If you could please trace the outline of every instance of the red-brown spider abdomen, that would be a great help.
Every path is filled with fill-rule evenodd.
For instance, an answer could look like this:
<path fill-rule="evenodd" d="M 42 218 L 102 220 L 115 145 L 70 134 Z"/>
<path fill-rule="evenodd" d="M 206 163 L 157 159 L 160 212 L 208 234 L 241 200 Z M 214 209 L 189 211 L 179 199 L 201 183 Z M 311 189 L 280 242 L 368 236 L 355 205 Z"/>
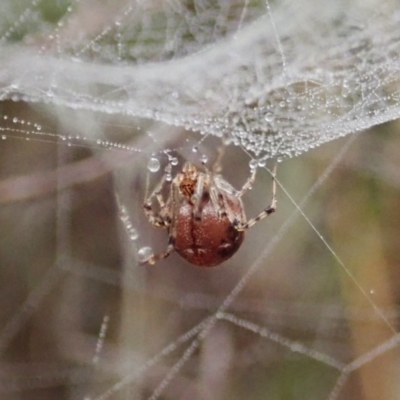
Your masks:
<path fill-rule="evenodd" d="M 236 230 L 232 221 L 232 217 L 241 222 L 244 220 L 243 206 L 241 200 L 232 195 L 225 193 L 222 198 L 224 203 L 226 212 L 222 216 L 219 210 L 212 203 L 209 198 L 202 204 L 201 214 L 196 218 L 193 214 L 194 205 L 188 202 L 186 202 L 179 207 L 175 223 L 175 229 L 176 234 L 174 246 L 175 250 L 185 259 L 192 264 L 203 267 L 212 267 L 219 264 L 233 256 L 242 244 L 244 237 L 244 232 Z M 230 219 L 227 214 L 232 215 Z"/>
<path fill-rule="evenodd" d="M 168 229 L 169 237 L 167 248 L 164 252 L 153 255 L 150 248 L 143 248 L 145 252 L 141 255 L 141 265 L 152 264 L 169 256 L 174 250 L 190 263 L 203 267 L 213 267 L 225 261 L 234 255 L 241 245 L 244 238 L 244 231 L 275 211 L 276 207 L 275 185 L 275 168 L 273 176 L 273 195 L 271 204 L 255 217 L 247 222 L 241 197 L 250 188 L 255 178 L 255 169 L 240 191 L 236 191 L 221 175 L 212 173 L 205 168 L 205 172 L 199 172 L 194 164 L 186 162 L 182 168 L 182 172 L 177 174 L 171 183 L 168 200 L 163 200 L 162 191 L 164 182 L 171 181 L 167 178 L 171 172 L 172 164 L 166 167 L 164 177 L 143 206 L 144 211 L 149 220 L 155 227 Z M 151 202 L 153 198 L 157 199 L 160 207 L 159 212 L 153 210 Z M 121 218 L 129 230 L 131 224 L 126 219 L 124 209 L 121 209 Z M 144 258 L 143 256 L 146 252 L 150 253 Z"/>

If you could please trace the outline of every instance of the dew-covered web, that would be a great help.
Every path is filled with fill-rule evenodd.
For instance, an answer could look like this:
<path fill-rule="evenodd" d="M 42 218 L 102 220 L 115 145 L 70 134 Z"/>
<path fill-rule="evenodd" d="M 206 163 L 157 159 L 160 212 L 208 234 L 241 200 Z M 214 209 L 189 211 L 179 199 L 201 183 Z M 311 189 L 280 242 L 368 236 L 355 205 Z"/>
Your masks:
<path fill-rule="evenodd" d="M 0 398 L 13 399 L 265 399 L 393 399 L 398 397 L 399 349 L 398 343 L 400 238 L 398 153 L 399 9 L 395 2 L 285 1 L 185 1 L 3 0 L 0 5 L 0 271 L 1 275 L 0 344 Z M 166 250 L 167 232 L 151 227 L 140 209 L 146 192 L 154 188 L 169 163 L 175 175 L 186 160 L 211 168 L 221 146 L 225 146 L 222 175 L 239 190 L 257 165 L 257 181 L 244 199 L 248 218 L 255 216 L 270 203 L 272 166 L 278 161 L 278 211 L 249 230 L 241 250 L 222 266 L 205 270 L 190 265 L 175 254 L 153 266 L 138 266 L 138 258 L 148 246 L 155 252 Z"/>

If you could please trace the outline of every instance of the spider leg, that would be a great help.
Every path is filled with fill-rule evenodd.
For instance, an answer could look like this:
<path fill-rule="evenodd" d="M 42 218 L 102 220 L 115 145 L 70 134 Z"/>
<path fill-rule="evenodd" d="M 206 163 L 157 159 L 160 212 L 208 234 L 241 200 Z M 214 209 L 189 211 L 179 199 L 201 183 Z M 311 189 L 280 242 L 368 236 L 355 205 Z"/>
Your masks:
<path fill-rule="evenodd" d="M 165 228 L 169 226 L 170 222 L 169 220 L 162 216 L 162 211 L 165 209 L 166 205 L 161 193 L 166 182 L 170 184 L 171 182 L 167 180 L 167 176 L 170 175 L 172 167 L 169 163 L 165 169 L 165 173 L 151 194 L 144 202 L 142 207 L 145 214 L 149 221 L 153 226 L 158 227 Z M 155 211 L 152 206 L 152 202 L 153 198 L 156 198 L 160 207 L 160 212 Z"/>
<path fill-rule="evenodd" d="M 204 192 L 203 194 L 204 186 L 204 175 L 200 174 L 197 181 L 194 196 L 195 201 L 194 202 L 193 212 L 193 216 L 195 220 L 200 220 L 203 206 L 203 202 Z"/>
<path fill-rule="evenodd" d="M 219 190 L 217 190 L 213 185 L 210 190 L 210 198 L 213 205 L 213 208 L 218 210 L 219 215 L 220 219 L 227 216 L 227 210 L 226 210 L 224 201 L 223 196 Z"/>
<path fill-rule="evenodd" d="M 140 262 L 141 266 L 149 264 L 153 266 L 156 262 L 166 258 L 175 250 L 176 232 L 176 228 L 174 224 L 169 221 L 168 226 L 170 229 L 168 242 L 167 247 L 165 251 L 154 255 L 144 261 Z M 178 212 L 179 204 L 179 188 L 173 184 L 171 190 L 171 203 L 167 203 L 173 208 L 172 213 Z"/>
<path fill-rule="evenodd" d="M 221 145 L 218 149 L 218 154 L 216 159 L 214 163 L 212 168 L 212 172 L 215 174 L 219 174 L 221 172 L 222 168 L 221 163 L 222 165 L 222 160 L 225 153 L 225 145 Z"/>
<path fill-rule="evenodd" d="M 166 228 L 170 225 L 170 221 L 161 216 L 160 213 L 156 212 L 152 207 L 151 204 L 146 203 L 144 204 L 143 205 L 143 209 L 145 214 L 148 219 L 149 222 L 154 226 L 160 228 Z"/>
<path fill-rule="evenodd" d="M 276 206 L 277 202 L 276 195 L 276 181 L 275 177 L 276 173 L 276 164 L 275 166 L 272 175 L 273 182 L 272 189 L 272 197 L 271 204 L 266 208 L 257 216 L 244 223 L 238 222 L 235 223 L 235 229 L 239 231 L 243 231 L 250 228 L 256 224 L 259 221 L 263 219 L 271 214 L 276 211 Z"/>
<path fill-rule="evenodd" d="M 169 237 L 167 248 L 165 251 L 154 255 L 144 261 L 139 263 L 140 266 L 147 265 L 147 264 L 154 265 L 156 262 L 166 258 L 174 251 L 175 247 L 174 248 L 175 242 L 175 236 L 171 234 Z"/>
<path fill-rule="evenodd" d="M 255 180 L 256 176 L 257 168 L 254 168 L 250 176 L 243 186 L 241 190 L 238 193 L 238 197 L 242 197 L 246 191 L 248 191 L 252 186 Z"/>

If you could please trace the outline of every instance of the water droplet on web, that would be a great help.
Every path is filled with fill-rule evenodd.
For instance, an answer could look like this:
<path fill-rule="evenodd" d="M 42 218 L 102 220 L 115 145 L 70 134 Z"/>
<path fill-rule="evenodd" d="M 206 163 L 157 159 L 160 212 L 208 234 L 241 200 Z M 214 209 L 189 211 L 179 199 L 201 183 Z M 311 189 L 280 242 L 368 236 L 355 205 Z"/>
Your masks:
<path fill-rule="evenodd" d="M 342 87 L 342 96 L 345 97 L 349 96 L 351 90 L 349 85 L 348 82 L 344 81 Z"/>
<path fill-rule="evenodd" d="M 158 159 L 154 157 L 150 158 L 150 159 L 147 167 L 150 172 L 157 172 L 160 168 L 160 163 Z"/>
<path fill-rule="evenodd" d="M 208 162 L 208 157 L 206 155 L 202 155 L 200 158 L 200 162 L 204 165 Z"/>
<path fill-rule="evenodd" d="M 268 122 L 272 122 L 274 118 L 274 115 L 271 113 L 267 113 L 264 118 L 265 118 L 265 121 Z"/>
<path fill-rule="evenodd" d="M 137 240 L 138 236 L 139 236 L 137 231 L 136 229 L 131 227 L 129 230 L 129 236 L 132 241 L 133 241 Z"/>
<path fill-rule="evenodd" d="M 178 163 L 178 159 L 174 157 L 170 159 L 170 161 L 173 166 L 176 166 Z"/>
<path fill-rule="evenodd" d="M 1 138 L 2 140 L 6 140 L 6 135 L 2 135 Z"/>
<path fill-rule="evenodd" d="M 258 166 L 262 168 L 265 167 L 266 163 L 266 160 L 265 159 L 262 159 L 258 160 Z"/>
<path fill-rule="evenodd" d="M 226 147 L 227 146 L 231 144 L 233 140 L 231 136 L 224 136 L 223 139 L 223 143 Z"/>
<path fill-rule="evenodd" d="M 251 161 L 250 159 L 249 165 L 251 170 L 253 170 L 257 167 L 258 163 L 258 161 L 254 159 L 252 159 Z"/>
<path fill-rule="evenodd" d="M 198 149 L 198 147 L 197 146 L 193 146 L 192 151 L 192 152 L 197 153 Z"/>
<path fill-rule="evenodd" d="M 153 250 L 149 247 L 146 246 L 139 249 L 138 254 L 138 258 L 140 262 L 143 262 L 147 260 L 151 257 L 153 256 Z"/>

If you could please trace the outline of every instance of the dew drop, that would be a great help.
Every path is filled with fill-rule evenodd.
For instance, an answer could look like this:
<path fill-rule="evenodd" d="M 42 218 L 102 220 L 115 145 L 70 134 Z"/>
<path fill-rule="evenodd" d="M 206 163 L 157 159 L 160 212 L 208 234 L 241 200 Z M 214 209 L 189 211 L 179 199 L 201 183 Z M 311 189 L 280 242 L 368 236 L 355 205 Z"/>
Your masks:
<path fill-rule="evenodd" d="M 139 237 L 138 232 L 136 229 L 131 227 L 129 230 L 129 236 L 132 241 L 136 241 L 138 238 Z"/>
<path fill-rule="evenodd" d="M 160 163 L 158 159 L 154 157 L 150 158 L 150 159 L 147 167 L 150 172 L 157 172 L 160 168 Z"/>
<path fill-rule="evenodd" d="M 266 163 L 266 160 L 265 159 L 262 159 L 258 160 L 258 166 L 262 168 L 265 167 Z"/>
<path fill-rule="evenodd" d="M 274 118 L 273 114 L 269 112 L 269 114 L 268 112 L 265 116 L 265 121 L 270 122 L 272 122 Z"/>
<path fill-rule="evenodd" d="M 226 147 L 227 146 L 231 144 L 233 140 L 232 137 L 228 136 L 224 136 L 223 139 L 223 143 Z"/>
<path fill-rule="evenodd" d="M 2 140 L 6 140 L 6 135 L 2 135 L 1 138 Z"/>
<path fill-rule="evenodd" d="M 208 157 L 206 155 L 202 155 L 200 158 L 200 162 L 204 165 L 208 162 Z"/>
<path fill-rule="evenodd" d="M 140 262 L 143 262 L 147 260 L 151 257 L 153 256 L 153 250 L 150 248 L 152 247 L 143 247 L 139 249 L 138 254 L 138 258 Z"/>
<path fill-rule="evenodd" d="M 254 159 L 252 159 L 251 161 L 250 159 L 249 165 L 251 170 L 253 170 L 257 167 L 258 163 L 258 161 Z"/>
<path fill-rule="evenodd" d="M 178 159 L 174 157 L 172 159 L 171 157 L 170 163 L 171 161 L 171 165 L 176 166 L 178 163 Z"/>
<path fill-rule="evenodd" d="M 198 147 L 197 146 L 193 146 L 192 148 L 192 152 L 197 153 L 198 149 Z"/>

